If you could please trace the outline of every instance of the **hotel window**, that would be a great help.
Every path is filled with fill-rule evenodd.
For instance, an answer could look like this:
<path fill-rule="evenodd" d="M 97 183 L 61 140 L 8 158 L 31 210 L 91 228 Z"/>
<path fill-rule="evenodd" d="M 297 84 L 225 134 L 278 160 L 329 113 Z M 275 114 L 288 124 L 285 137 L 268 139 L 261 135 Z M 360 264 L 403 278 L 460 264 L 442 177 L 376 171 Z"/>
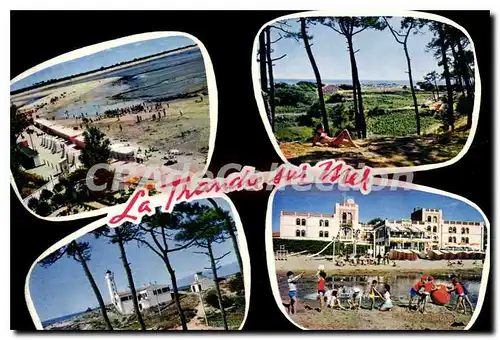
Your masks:
<path fill-rule="evenodd" d="M 431 222 L 431 216 L 428 216 L 427 218 L 427 222 Z"/>
<path fill-rule="evenodd" d="M 456 237 L 453 237 L 453 243 L 456 243 Z"/>
<path fill-rule="evenodd" d="M 323 220 L 319 220 L 319 225 L 320 227 L 323 226 Z"/>
<path fill-rule="evenodd" d="M 304 230 L 301 231 L 301 236 L 304 237 L 306 236 L 306 231 Z"/>
<path fill-rule="evenodd" d="M 433 228 L 433 232 L 436 233 L 437 232 L 437 228 L 435 225 Z"/>
<path fill-rule="evenodd" d="M 297 229 L 296 232 L 296 237 L 300 237 L 301 235 L 301 233 L 299 229 Z"/>
<path fill-rule="evenodd" d="M 466 234 L 469 234 L 469 228 L 466 228 Z"/>
<path fill-rule="evenodd" d="M 324 222 L 325 227 L 328 227 L 329 226 L 329 222 L 330 221 L 326 220 Z"/>
<path fill-rule="evenodd" d="M 465 239 L 465 243 L 469 244 L 469 239 L 467 236 Z"/>
<path fill-rule="evenodd" d="M 437 218 L 435 215 L 433 218 L 433 222 L 437 222 Z"/>
<path fill-rule="evenodd" d="M 449 233 L 452 233 L 453 232 L 453 228 L 450 226 L 448 229 Z"/>
<path fill-rule="evenodd" d="M 329 232 L 327 231 L 324 232 L 324 237 L 327 238 L 329 237 Z"/>
<path fill-rule="evenodd" d="M 346 212 L 342 213 L 342 221 L 345 222 L 347 218 L 347 214 L 345 213 Z"/>
<path fill-rule="evenodd" d="M 170 291 L 169 287 L 165 287 L 161 289 L 162 293 L 166 293 L 166 292 Z"/>
<path fill-rule="evenodd" d="M 319 237 L 323 237 L 323 231 L 319 231 Z"/>
<path fill-rule="evenodd" d="M 431 230 L 431 226 L 428 226 L 427 228 L 427 232 L 428 230 L 430 232 Z"/>
<path fill-rule="evenodd" d="M 305 226 L 306 225 L 306 221 L 307 220 L 303 219 L 301 221 L 302 226 Z"/>
<path fill-rule="evenodd" d="M 450 243 L 454 242 L 452 240 L 452 237 L 449 237 L 448 242 Z"/>
<path fill-rule="evenodd" d="M 298 217 L 296 220 L 296 225 L 300 225 L 300 220 Z"/>
<path fill-rule="evenodd" d="M 464 243 L 465 242 L 465 238 L 463 236 L 461 239 L 461 243 Z"/>
<path fill-rule="evenodd" d="M 456 227 L 453 227 L 453 233 L 457 233 L 457 231 Z"/>
<path fill-rule="evenodd" d="M 461 233 L 464 234 L 465 233 L 465 229 L 463 226 L 461 229 Z"/>

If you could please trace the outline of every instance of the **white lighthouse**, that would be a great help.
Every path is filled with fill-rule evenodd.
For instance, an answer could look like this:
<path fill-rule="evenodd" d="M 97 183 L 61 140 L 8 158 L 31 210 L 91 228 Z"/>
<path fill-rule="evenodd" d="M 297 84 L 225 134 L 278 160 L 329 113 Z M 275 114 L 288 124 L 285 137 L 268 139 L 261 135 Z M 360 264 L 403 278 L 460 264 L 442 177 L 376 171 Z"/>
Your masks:
<path fill-rule="evenodd" d="M 106 280 L 110 297 L 111 298 L 111 302 L 116 306 L 117 301 L 116 300 L 115 294 L 117 294 L 117 290 L 115 281 L 114 280 L 114 273 L 109 270 L 108 270 L 105 275 Z"/>

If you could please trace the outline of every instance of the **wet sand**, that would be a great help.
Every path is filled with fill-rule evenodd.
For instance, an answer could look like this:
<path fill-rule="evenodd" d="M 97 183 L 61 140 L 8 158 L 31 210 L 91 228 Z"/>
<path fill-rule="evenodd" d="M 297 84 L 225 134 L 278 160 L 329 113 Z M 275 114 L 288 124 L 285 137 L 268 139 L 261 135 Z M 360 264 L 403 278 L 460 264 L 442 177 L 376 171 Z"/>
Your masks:
<path fill-rule="evenodd" d="M 198 97 L 189 98 L 180 100 L 170 101 L 168 105 L 164 102 L 159 111 L 153 109 L 151 113 L 147 110 L 125 115 L 118 118 L 90 117 L 94 120 L 88 126 L 94 126 L 100 129 L 112 142 L 125 143 L 138 147 L 143 154 L 147 149 L 148 157 L 143 164 L 150 165 L 163 165 L 168 161 L 164 158 L 171 149 L 179 150 L 180 154 L 176 157 L 177 163 L 169 166 L 177 170 L 184 170 L 187 163 L 192 171 L 199 171 L 204 168 L 208 154 L 210 130 L 209 103 L 209 96 L 203 96 L 203 101 Z M 55 121 L 59 124 L 72 127 L 84 127 L 80 119 L 59 119 Z M 142 119 L 141 123 L 136 122 L 139 115 Z M 151 118 L 156 114 L 156 119 Z"/>
<path fill-rule="evenodd" d="M 378 330 L 463 330 L 467 325 L 471 319 L 471 314 L 465 315 L 461 313 L 451 311 L 448 307 L 427 304 L 425 314 L 415 311 L 410 312 L 407 308 L 395 306 L 391 311 L 384 312 L 366 309 L 352 310 L 327 309 L 321 313 L 314 310 L 305 310 L 303 306 L 307 305 L 314 308 L 317 304 L 308 302 L 300 303 L 296 314 L 290 316 L 297 324 L 307 329 L 314 330 L 363 330 L 367 331 Z"/>

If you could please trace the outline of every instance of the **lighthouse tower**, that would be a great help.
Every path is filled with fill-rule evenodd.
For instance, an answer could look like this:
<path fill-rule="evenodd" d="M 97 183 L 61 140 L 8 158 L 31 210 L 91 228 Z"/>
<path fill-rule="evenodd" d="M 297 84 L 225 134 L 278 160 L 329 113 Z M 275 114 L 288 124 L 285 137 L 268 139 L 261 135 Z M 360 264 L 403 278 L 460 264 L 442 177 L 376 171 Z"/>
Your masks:
<path fill-rule="evenodd" d="M 109 294 L 110 294 L 111 302 L 117 307 L 116 295 L 117 291 L 116 285 L 114 279 L 114 274 L 109 270 L 107 270 L 105 276 L 108 288 Z"/>

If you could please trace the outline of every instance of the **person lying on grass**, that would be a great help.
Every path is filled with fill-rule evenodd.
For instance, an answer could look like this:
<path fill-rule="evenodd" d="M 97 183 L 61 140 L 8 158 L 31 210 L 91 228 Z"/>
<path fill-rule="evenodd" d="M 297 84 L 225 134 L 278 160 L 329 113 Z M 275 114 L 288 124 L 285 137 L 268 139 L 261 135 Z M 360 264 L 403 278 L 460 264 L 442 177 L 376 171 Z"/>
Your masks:
<path fill-rule="evenodd" d="M 313 146 L 323 146 L 336 147 L 345 146 L 358 147 L 352 140 L 348 131 L 345 129 L 341 131 L 339 135 L 335 137 L 329 137 L 326 133 L 324 127 L 320 122 L 316 127 L 313 137 Z"/>

